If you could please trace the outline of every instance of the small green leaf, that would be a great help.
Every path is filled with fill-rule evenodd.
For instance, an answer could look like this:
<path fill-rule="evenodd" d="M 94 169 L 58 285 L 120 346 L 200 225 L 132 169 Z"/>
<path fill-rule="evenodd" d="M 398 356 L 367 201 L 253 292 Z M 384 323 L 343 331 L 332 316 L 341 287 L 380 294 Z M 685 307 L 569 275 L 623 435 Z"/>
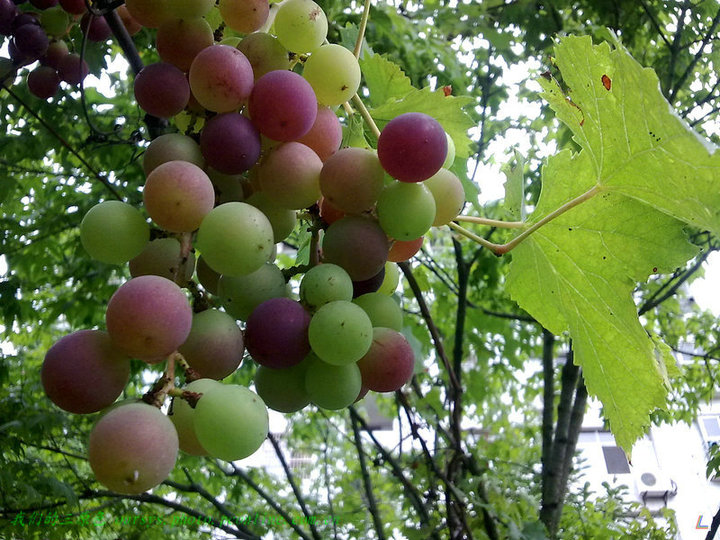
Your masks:
<path fill-rule="evenodd" d="M 504 184 L 505 190 L 505 210 L 507 215 L 511 220 L 520 221 L 524 221 L 525 217 L 524 192 L 524 170 L 526 161 L 523 155 L 516 149 L 514 153 L 514 161 L 506 163 L 502 168 L 502 172 L 506 175 L 507 179 Z"/>

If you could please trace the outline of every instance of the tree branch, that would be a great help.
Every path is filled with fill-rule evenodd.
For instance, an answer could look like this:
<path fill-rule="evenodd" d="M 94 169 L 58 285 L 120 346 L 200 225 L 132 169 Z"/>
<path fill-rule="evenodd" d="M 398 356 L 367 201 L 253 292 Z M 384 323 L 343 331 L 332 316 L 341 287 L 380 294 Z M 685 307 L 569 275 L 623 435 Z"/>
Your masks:
<path fill-rule="evenodd" d="M 385 536 L 382 519 L 376 502 L 369 473 L 366 464 L 364 452 L 362 448 L 362 442 L 359 431 L 357 417 L 351 414 L 350 415 L 354 438 L 355 445 L 357 450 L 358 458 L 363 484 L 365 491 L 368 506 L 379 540 L 385 540 Z"/>
<path fill-rule="evenodd" d="M 554 373 L 554 352 L 555 336 L 543 327 L 543 404 L 542 427 L 542 449 L 541 458 L 542 470 L 541 475 L 542 497 L 544 500 L 550 497 L 550 460 L 552 447 L 553 437 L 554 403 L 555 390 Z"/>

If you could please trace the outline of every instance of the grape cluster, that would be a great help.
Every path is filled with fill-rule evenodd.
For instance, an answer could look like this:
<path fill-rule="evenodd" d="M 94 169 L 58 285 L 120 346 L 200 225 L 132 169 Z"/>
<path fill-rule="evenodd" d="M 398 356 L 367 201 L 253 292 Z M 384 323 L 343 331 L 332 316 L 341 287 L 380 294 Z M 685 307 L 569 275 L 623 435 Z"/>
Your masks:
<path fill-rule="evenodd" d="M 83 414 L 105 410 L 90 435 L 89 461 L 99 481 L 120 493 L 140 493 L 160 483 L 172 471 L 179 448 L 191 454 L 236 461 L 255 453 L 268 434 L 268 407 L 287 414 L 311 404 L 331 411 L 346 408 L 369 392 L 394 392 L 414 375 L 414 351 L 402 333 L 403 314 L 392 294 L 400 282 L 396 262 L 413 257 L 429 229 L 454 219 L 465 202 L 460 180 L 447 169 L 454 159 L 451 140 L 437 121 L 422 113 L 404 113 L 386 124 L 379 137 L 376 149 L 341 147 L 342 127 L 333 107 L 348 101 L 358 90 L 361 74 L 355 55 L 338 45 L 326 44 L 326 16 L 312 0 L 285 0 L 277 10 L 271 33 L 259 32 L 270 10 L 266 0 L 219 0 L 219 10 L 229 28 L 248 34 L 236 42 L 215 43 L 205 16 L 215 3 L 211 0 L 127 0 L 127 10 L 140 24 L 157 29 L 157 45 L 162 62 L 146 66 L 136 77 L 134 89 L 139 106 L 154 116 L 171 117 L 189 108 L 205 118 L 198 138 L 172 132 L 154 139 L 144 154 L 144 210 L 155 225 L 155 240 L 141 210 L 119 201 L 102 202 L 86 213 L 80 228 L 81 243 L 93 259 L 111 264 L 128 264 L 132 278 L 117 289 L 106 307 L 106 330 L 81 330 L 61 338 L 47 353 L 41 375 L 48 397 L 66 411 Z M 323 242 L 308 264 L 285 273 L 274 261 L 275 247 L 295 230 L 299 209 Z M 139 402 L 113 404 L 128 381 L 130 357 L 154 364 L 168 359 L 167 375 Z M 238 369 L 246 349 L 256 366 L 253 390 L 219 381 Z M 186 387 L 174 388 L 174 362 L 185 367 Z M 168 393 L 174 396 L 169 416 L 158 410 Z M 295 291 L 285 277 L 304 273 Z M 193 290 L 193 308 L 183 287 Z"/>
<path fill-rule="evenodd" d="M 79 24 L 88 40 L 98 42 L 107 40 L 112 32 L 104 17 L 97 17 L 88 12 L 84 0 L 31 0 L 29 4 L 10 0 L 0 0 L 0 34 L 11 37 L 8 48 L 12 63 L 11 70 L 39 61 L 39 65 L 27 74 L 27 84 L 31 93 L 40 99 L 48 99 L 57 94 L 61 81 L 73 86 L 79 85 L 88 74 L 88 66 L 78 53 L 71 53 L 65 38 L 75 24 Z M 125 6 L 119 6 L 118 12 L 129 33 L 136 33 L 142 28 L 129 14 Z"/>

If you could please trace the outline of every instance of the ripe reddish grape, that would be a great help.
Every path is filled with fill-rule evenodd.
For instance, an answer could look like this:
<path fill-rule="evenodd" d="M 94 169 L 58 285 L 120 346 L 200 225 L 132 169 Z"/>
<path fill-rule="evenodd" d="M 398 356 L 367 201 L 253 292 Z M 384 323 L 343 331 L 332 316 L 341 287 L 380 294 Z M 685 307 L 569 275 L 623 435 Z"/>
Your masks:
<path fill-rule="evenodd" d="M 342 127 L 337 116 L 333 110 L 325 106 L 319 106 L 318 109 L 316 119 L 311 129 L 304 135 L 296 140 L 314 150 L 323 162 L 339 150 L 342 140 Z"/>
<path fill-rule="evenodd" d="M 340 150 L 325 161 L 320 174 L 320 187 L 324 198 L 334 206 L 345 213 L 358 214 L 370 209 L 375 205 L 383 188 L 385 173 L 374 151 L 362 148 L 348 147 Z"/>
<path fill-rule="evenodd" d="M 362 375 L 362 384 L 374 392 L 390 392 L 398 390 L 411 378 L 414 371 L 414 354 L 411 346 L 402 334 L 392 329 L 379 327 L 373 329 L 372 345 L 366 354 L 357 363 Z"/>
<path fill-rule="evenodd" d="M 254 124 L 262 134 L 276 141 L 293 141 L 307 133 L 314 124 L 317 114 L 317 101 L 311 86 L 304 78 L 296 73 L 285 70 L 277 70 L 265 74 L 256 81 L 249 99 L 249 114 Z"/>
<path fill-rule="evenodd" d="M 386 235 L 376 222 L 368 218 L 357 216 L 347 216 L 335 222 L 326 230 L 322 245 L 324 262 L 334 263 L 340 266 L 356 281 L 366 280 L 378 273 L 386 262 L 389 248 Z"/>
<path fill-rule="evenodd" d="M 57 40 L 50 43 L 46 52 L 45 56 L 41 58 L 41 63 L 58 70 L 62 59 L 70 53 L 67 44 L 62 40 Z"/>
<path fill-rule="evenodd" d="M 342 218 L 345 217 L 345 213 L 335 207 L 328 201 L 322 196 L 319 202 L 319 210 L 320 216 L 323 220 L 323 221 L 329 225 Z"/>
<path fill-rule="evenodd" d="M 80 84 L 88 74 L 89 70 L 87 63 L 79 55 L 74 53 L 70 53 L 61 60 L 58 69 L 58 73 L 60 76 L 61 80 L 67 82 L 68 84 L 76 86 Z"/>
<path fill-rule="evenodd" d="M 59 87 L 60 82 L 60 78 L 55 69 L 49 66 L 40 65 L 28 74 L 27 84 L 30 92 L 40 99 L 48 99 L 55 95 Z"/>
<path fill-rule="evenodd" d="M 395 240 L 390 248 L 388 256 L 388 261 L 395 262 L 403 262 L 408 260 L 414 256 L 421 248 L 424 240 L 424 236 L 421 236 L 413 240 L 404 241 L 400 240 Z"/>
<path fill-rule="evenodd" d="M 130 359 L 113 345 L 107 333 L 99 330 L 81 330 L 65 336 L 55 343 L 46 354 L 41 371 L 41 379 L 46 395 L 59 407 L 74 414 L 86 414 L 99 411 L 113 403 L 120 394 L 128 382 L 130 370 Z"/>
<path fill-rule="evenodd" d="M 323 164 L 315 152 L 305 145 L 295 142 L 288 142 L 273 148 L 263 160 L 258 170 L 261 188 L 268 198 L 280 206 L 290 209 L 302 209 L 314 204 L 320 197 L 319 177 Z"/>
<path fill-rule="evenodd" d="M 246 335 L 248 351 L 256 362 L 267 367 L 276 369 L 287 368 L 300 363 L 310 351 L 310 345 L 308 341 L 308 328 L 311 317 L 299 303 L 287 298 L 273 298 L 262 303 L 254 309 L 247 322 Z"/>
<path fill-rule="evenodd" d="M 212 308 L 193 315 L 191 331 L 184 343 L 177 349 L 185 358 L 190 366 L 204 377 L 219 380 L 233 373 L 241 363 L 244 351 L 244 342 L 242 332 L 232 317 L 226 313 Z"/>
<path fill-rule="evenodd" d="M 147 113 L 162 118 L 169 118 L 179 113 L 187 106 L 190 96 L 190 87 L 184 73 L 173 65 L 165 62 L 159 62 L 144 67 L 135 78 L 134 93 L 139 106 Z"/>
<path fill-rule="evenodd" d="M 186 339 L 190 331 L 192 322 L 192 310 L 185 295 L 178 285 L 163 277 L 148 275 L 134 278 L 122 285 L 113 295 L 108 303 L 106 313 L 106 323 L 108 332 L 115 345 L 132 356 L 152 363 L 162 359 L 177 349 Z"/>
<path fill-rule="evenodd" d="M 148 176 L 143 192 L 143 200 L 148 213 L 155 223 L 164 229 L 173 232 L 191 232 L 198 228 L 203 219 L 213 208 L 215 200 L 215 192 L 211 181 L 205 172 L 194 164 L 184 161 L 177 160 L 164 163 L 155 168 Z"/>
<path fill-rule="evenodd" d="M 238 174 L 244 172 L 252 167 L 260 156 L 261 146 L 259 133 L 250 120 L 238 113 L 226 113 L 211 118 L 204 126 L 200 139 L 200 148 L 209 166 L 225 174 Z"/>
<path fill-rule="evenodd" d="M 87 10 L 84 0 L 60 0 L 59 2 L 63 9 L 69 13 L 73 15 L 80 15 L 84 14 Z"/>
<path fill-rule="evenodd" d="M 383 129 L 378 140 L 377 153 L 383 168 L 393 177 L 404 182 L 420 182 L 435 174 L 442 166 L 447 154 L 447 140 L 445 132 L 442 127 L 434 118 L 422 113 L 405 113 L 391 120 Z"/>
<path fill-rule="evenodd" d="M 203 17 L 188 19 L 168 19 L 158 28 L 156 36 L 156 48 L 161 59 L 174 65 L 185 72 L 189 70 L 193 60 L 202 50 L 212 45 L 214 41 L 212 29 L 207 21 Z"/>
<path fill-rule="evenodd" d="M 172 422 L 156 407 L 143 403 L 131 403 L 117 407 L 101 417 L 91 432 L 88 447 L 89 463 L 98 481 L 111 490 L 125 494 L 139 494 L 161 483 L 170 473 L 176 462 L 178 450 L 178 437 Z"/>
<path fill-rule="evenodd" d="M 218 112 L 230 112 L 239 109 L 250 95 L 253 85 L 254 78 L 251 65 L 242 52 L 235 48 L 226 45 L 216 44 L 201 50 L 195 57 L 190 67 L 189 80 L 193 95 L 202 106 L 211 111 Z"/>
<path fill-rule="evenodd" d="M 125 28 L 130 36 L 133 36 L 142 30 L 143 26 L 135 19 L 132 16 L 127 9 L 126 5 L 121 5 L 116 8 L 116 12 L 117 12 Z"/>
<path fill-rule="evenodd" d="M 81 29 L 86 33 L 89 40 L 95 42 L 104 42 L 112 35 L 112 31 L 104 17 L 99 17 L 92 15 L 88 12 L 81 18 Z"/>

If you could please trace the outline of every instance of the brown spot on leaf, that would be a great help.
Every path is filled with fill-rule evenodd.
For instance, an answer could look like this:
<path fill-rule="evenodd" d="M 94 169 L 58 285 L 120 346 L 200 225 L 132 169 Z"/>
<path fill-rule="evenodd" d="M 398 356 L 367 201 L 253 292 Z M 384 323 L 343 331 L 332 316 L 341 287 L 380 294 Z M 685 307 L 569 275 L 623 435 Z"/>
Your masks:
<path fill-rule="evenodd" d="M 611 80 L 606 74 L 603 74 L 601 79 L 602 81 L 603 86 L 609 91 L 611 90 L 612 81 Z"/>
<path fill-rule="evenodd" d="M 448 85 L 444 86 L 443 86 L 442 90 L 445 97 L 447 97 L 451 95 L 452 93 L 452 86 Z"/>

